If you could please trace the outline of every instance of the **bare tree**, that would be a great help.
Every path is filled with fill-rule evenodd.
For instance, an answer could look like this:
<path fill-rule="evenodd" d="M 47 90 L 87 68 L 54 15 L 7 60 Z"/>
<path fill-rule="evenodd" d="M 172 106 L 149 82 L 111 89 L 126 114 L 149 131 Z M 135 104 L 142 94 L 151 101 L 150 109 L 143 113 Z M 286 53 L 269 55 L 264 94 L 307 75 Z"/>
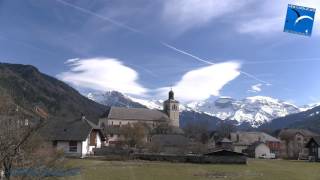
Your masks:
<path fill-rule="evenodd" d="M 40 130 L 46 125 L 45 113 L 40 113 L 36 110 L 35 112 L 28 112 L 18 106 L 19 105 L 14 104 L 10 97 L 4 95 L 0 97 L 0 125 L 1 129 L 0 134 L 0 165 L 4 170 L 5 179 L 10 180 L 13 174 L 12 173 L 15 168 L 23 168 L 28 169 L 38 167 L 52 167 L 58 159 L 58 153 L 53 150 L 50 146 L 48 146 L 40 134 Z M 20 175 L 20 179 L 27 179 L 31 177 Z M 40 173 L 37 177 L 40 179 Z M 32 179 L 36 179 L 34 176 Z"/>
<path fill-rule="evenodd" d="M 145 144 L 147 136 L 148 136 L 148 127 L 146 124 L 142 123 L 132 123 L 134 124 L 130 124 L 122 126 L 121 126 L 120 130 L 120 134 L 122 135 L 124 139 L 124 143 L 130 147 L 132 147 L 141 146 Z"/>
<path fill-rule="evenodd" d="M 235 131 L 236 130 L 236 126 L 234 124 L 227 122 L 220 122 L 219 127 L 218 125 L 217 133 L 219 137 L 219 138 L 223 138 L 225 137 L 229 138 L 230 137 L 230 133 Z"/>
<path fill-rule="evenodd" d="M 205 144 L 208 142 L 209 138 L 209 131 L 207 123 L 190 123 L 185 126 L 187 127 L 184 127 L 184 131 L 187 137 L 194 140 L 195 141 L 200 143 Z"/>

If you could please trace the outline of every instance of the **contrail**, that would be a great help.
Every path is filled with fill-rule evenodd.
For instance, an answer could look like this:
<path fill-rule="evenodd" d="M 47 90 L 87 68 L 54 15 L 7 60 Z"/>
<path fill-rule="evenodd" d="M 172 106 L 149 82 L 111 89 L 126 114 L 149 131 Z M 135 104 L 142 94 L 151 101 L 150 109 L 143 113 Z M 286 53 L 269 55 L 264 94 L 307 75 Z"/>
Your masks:
<path fill-rule="evenodd" d="M 215 63 L 205 60 L 199 57 L 182 50 L 172 46 L 166 43 L 162 42 L 161 43 L 161 44 L 175 51 L 188 56 L 193 58 L 198 61 L 203 62 L 207 64 L 214 65 Z M 270 83 L 258 78 L 255 76 L 249 73 L 243 71 L 239 71 L 239 72 L 248 77 L 265 84 L 267 85 L 270 84 Z"/>
<path fill-rule="evenodd" d="M 119 22 L 112 19 L 98 14 L 83 8 L 72 4 L 67 2 L 63 0 L 55 0 L 65 5 L 73 8 L 78 10 L 82 12 L 96 17 L 107 21 L 113 24 L 126 29 L 133 32 L 138 33 L 142 33 L 142 32 L 136 29 L 125 24 Z"/>
<path fill-rule="evenodd" d="M 143 32 L 135 28 L 129 26 L 125 24 L 119 22 L 113 19 L 100 15 L 96 13 L 83 8 L 72 4 L 67 2 L 63 0 L 55 0 L 67 6 L 71 7 L 80 11 L 86 14 L 94 16 L 101 19 L 109 22 L 117 26 L 121 27 L 130 31 L 136 33 L 143 35 L 148 35 Z M 215 63 L 205 60 L 199 57 L 187 52 L 177 48 L 167 43 L 160 41 L 156 41 L 159 43 L 163 46 L 181 54 L 188 56 L 196 60 L 210 65 L 214 65 Z M 271 84 L 254 76 L 246 72 L 240 71 L 241 73 L 250 78 L 254 79 L 258 81 L 267 84 Z"/>
<path fill-rule="evenodd" d="M 199 61 L 203 62 L 207 64 L 213 65 L 216 64 L 209 61 L 207 61 L 201 58 L 187 52 L 172 46 L 164 42 L 160 42 L 162 45 L 175 51 L 188 56 L 193 58 Z"/>
<path fill-rule="evenodd" d="M 260 82 L 265 84 L 266 85 L 271 85 L 271 83 L 265 81 L 260 79 L 253 75 L 243 71 L 240 71 L 242 74 L 246 76 L 256 80 Z"/>
<path fill-rule="evenodd" d="M 265 64 L 280 63 L 297 62 L 297 63 L 300 62 L 315 62 L 320 61 L 320 58 L 302 58 L 300 59 L 285 59 L 273 60 L 269 60 L 253 61 L 246 61 L 242 63 L 245 64 L 249 64 L 247 65 L 254 64 Z"/>

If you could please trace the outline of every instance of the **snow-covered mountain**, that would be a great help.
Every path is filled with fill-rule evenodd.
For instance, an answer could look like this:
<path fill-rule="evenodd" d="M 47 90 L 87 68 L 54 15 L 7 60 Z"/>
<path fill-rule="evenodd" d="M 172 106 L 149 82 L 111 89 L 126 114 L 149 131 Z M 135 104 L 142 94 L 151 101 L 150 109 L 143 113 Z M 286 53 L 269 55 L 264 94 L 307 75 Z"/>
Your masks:
<path fill-rule="evenodd" d="M 136 102 L 132 100 L 131 99 L 130 97 L 123 94 L 119 92 L 115 91 L 110 91 L 106 92 L 96 92 L 88 93 L 86 97 L 94 101 L 107 106 L 129 107 L 135 107 L 139 108 L 146 107 L 141 103 Z"/>
<path fill-rule="evenodd" d="M 306 111 L 314 108 L 318 106 L 320 106 L 320 103 L 314 103 L 312 104 L 304 105 L 300 107 L 301 112 L 302 111 Z"/>
<path fill-rule="evenodd" d="M 213 116 L 217 117 L 223 120 L 229 119 L 230 120 L 236 120 L 240 124 L 244 122 L 249 122 L 253 127 L 257 127 L 262 124 L 276 118 L 283 117 L 290 114 L 297 113 L 310 107 L 305 107 L 302 110 L 293 104 L 276 99 L 268 97 L 260 96 L 255 96 L 253 97 L 248 97 L 242 100 L 236 100 L 232 98 L 228 97 L 221 97 L 217 99 L 213 98 L 210 98 L 204 101 L 198 101 L 180 105 L 180 110 L 185 111 L 194 111 L 207 114 Z M 140 103 L 149 108 L 156 108 L 160 109 L 162 106 L 162 101 L 157 101 L 139 100 L 134 98 L 132 100 Z"/>
<path fill-rule="evenodd" d="M 249 122 L 254 128 L 264 123 L 276 118 L 285 116 L 289 114 L 297 113 L 301 111 L 299 108 L 294 105 L 287 102 L 281 101 L 273 98 L 261 96 L 255 96 L 253 97 L 248 97 L 244 99 L 240 100 L 236 100 L 229 97 L 223 97 L 216 99 L 210 99 L 203 101 L 190 103 L 186 105 L 188 108 L 207 113 L 207 114 L 218 117 L 223 120 L 226 119 L 235 120 L 240 123 L 245 122 Z"/>
<path fill-rule="evenodd" d="M 239 101 L 229 97 L 210 98 L 204 101 L 200 101 L 183 104 L 180 105 L 180 110 L 183 111 L 195 111 L 195 112 L 208 114 L 208 115 L 217 117 L 223 120 L 236 120 L 240 124 L 244 122 L 250 123 L 252 127 L 257 127 L 262 124 L 270 121 L 273 119 L 286 116 L 287 115 L 300 112 L 309 108 L 310 107 L 304 107 L 301 109 L 294 105 L 280 100 L 268 97 L 262 96 L 256 96 L 252 97 L 248 97 Z M 135 98 L 117 92 L 111 91 L 113 92 L 99 93 L 89 93 L 87 97 L 102 104 L 109 105 L 113 105 L 131 107 L 146 107 L 152 109 L 162 109 L 163 100 L 150 100 Z"/>

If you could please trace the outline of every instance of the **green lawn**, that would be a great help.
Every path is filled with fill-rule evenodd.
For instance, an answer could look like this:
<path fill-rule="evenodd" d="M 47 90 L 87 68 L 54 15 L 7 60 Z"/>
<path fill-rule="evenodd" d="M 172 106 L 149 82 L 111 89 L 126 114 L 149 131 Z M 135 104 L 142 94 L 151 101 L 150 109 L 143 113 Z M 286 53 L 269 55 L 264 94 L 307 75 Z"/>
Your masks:
<path fill-rule="evenodd" d="M 203 165 L 199 164 L 190 164 L 176 163 L 158 162 L 136 161 L 107 161 L 83 159 L 73 159 L 68 162 L 77 167 L 81 168 L 81 175 L 61 179 L 71 180 L 75 179 L 88 180 L 96 179 L 111 180 L 192 180 L 215 179 L 249 180 L 320 180 L 320 163 L 312 163 L 296 161 L 274 160 L 249 160 L 248 165 L 213 165 L 207 164 Z"/>

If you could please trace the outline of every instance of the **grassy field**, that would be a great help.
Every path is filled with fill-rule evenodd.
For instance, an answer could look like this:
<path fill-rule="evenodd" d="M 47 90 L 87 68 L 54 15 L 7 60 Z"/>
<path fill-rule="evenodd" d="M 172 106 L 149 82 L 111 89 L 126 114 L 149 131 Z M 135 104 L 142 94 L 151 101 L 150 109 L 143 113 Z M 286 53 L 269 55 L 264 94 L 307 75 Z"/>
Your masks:
<path fill-rule="evenodd" d="M 248 180 L 320 180 L 320 163 L 312 163 L 295 161 L 275 160 L 249 160 L 248 165 L 210 165 L 173 163 L 161 162 L 131 161 L 106 161 L 83 159 L 84 160 L 77 159 L 68 161 L 74 166 L 80 167 L 81 171 L 80 175 L 64 178 L 61 179 L 73 180 L 75 179 L 88 180 L 99 179 L 108 180 L 193 180 L 216 179 Z"/>

